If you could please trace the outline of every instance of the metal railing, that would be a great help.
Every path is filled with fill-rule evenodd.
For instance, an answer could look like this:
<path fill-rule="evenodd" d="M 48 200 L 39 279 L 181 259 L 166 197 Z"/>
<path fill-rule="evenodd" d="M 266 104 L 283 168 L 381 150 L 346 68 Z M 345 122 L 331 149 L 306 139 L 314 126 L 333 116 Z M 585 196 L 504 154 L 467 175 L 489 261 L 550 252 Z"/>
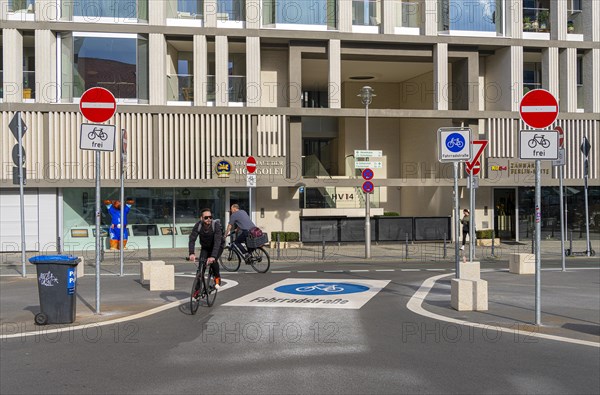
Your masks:
<path fill-rule="evenodd" d="M 398 1 L 397 0 L 395 10 L 396 10 L 395 17 L 395 27 L 420 27 L 421 15 L 421 11 L 422 3 L 418 2 Z"/>
<path fill-rule="evenodd" d="M 168 83 L 168 87 L 167 100 L 172 101 L 194 101 L 194 93 L 193 89 L 194 83 L 193 75 L 187 74 L 171 74 L 167 75 Z"/>
<path fill-rule="evenodd" d="M 360 26 L 375 26 L 379 25 L 381 20 L 380 11 L 381 5 L 379 0 L 352 0 L 352 24 Z"/>

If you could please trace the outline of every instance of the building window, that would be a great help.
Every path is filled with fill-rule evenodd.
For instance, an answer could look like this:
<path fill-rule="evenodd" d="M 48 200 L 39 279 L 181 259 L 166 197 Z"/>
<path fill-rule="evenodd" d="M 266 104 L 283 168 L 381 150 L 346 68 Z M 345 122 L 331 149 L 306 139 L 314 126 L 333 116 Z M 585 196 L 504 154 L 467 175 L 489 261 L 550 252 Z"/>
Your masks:
<path fill-rule="evenodd" d="M 110 22 L 136 22 L 139 20 L 148 21 L 148 0 L 80 0 L 78 1 L 65 1 L 61 2 L 61 14 L 63 20 L 91 22 L 98 21 L 104 19 L 110 19 Z"/>
<path fill-rule="evenodd" d="M 217 21 L 245 21 L 246 16 L 245 11 L 245 0 L 217 0 Z"/>
<path fill-rule="evenodd" d="M 8 12 L 30 13 L 34 13 L 35 0 L 8 0 Z"/>
<path fill-rule="evenodd" d="M 325 25 L 335 28 L 336 24 L 336 0 L 265 0 L 263 3 L 263 25 L 282 24 L 311 25 Z"/>
<path fill-rule="evenodd" d="M 523 32 L 550 32 L 550 5 L 549 0 L 523 0 Z"/>
<path fill-rule="evenodd" d="M 181 51 L 176 51 L 172 56 L 175 62 L 169 61 L 170 68 L 174 68 L 175 73 L 169 73 L 167 77 L 168 94 L 167 101 L 180 101 L 193 102 L 194 97 L 193 61 L 193 52 Z"/>
<path fill-rule="evenodd" d="M 70 33 L 62 35 L 62 101 L 69 101 L 73 98 L 81 97 L 84 91 L 93 87 L 103 87 L 112 92 L 117 99 L 135 99 L 139 102 L 148 102 L 148 43 L 145 37 L 134 35 L 120 35 L 116 37 L 104 34 L 95 34 L 83 35 Z"/>
<path fill-rule="evenodd" d="M 542 66 L 540 62 L 526 62 L 524 64 L 523 87 L 523 93 L 525 94 L 531 90 L 538 89 L 542 89 L 542 72 L 541 68 Z"/>
<path fill-rule="evenodd" d="M 583 55 L 577 55 L 577 77 L 576 75 L 577 82 L 577 109 L 584 109 L 584 96 L 583 73 Z"/>
<path fill-rule="evenodd" d="M 203 13 L 203 0 L 170 0 L 167 4 L 167 18 L 194 19 L 202 19 Z"/>
<path fill-rule="evenodd" d="M 503 35 L 503 15 L 502 17 L 503 4 L 501 0 L 481 0 L 477 1 L 469 0 L 442 0 L 439 8 L 440 16 L 439 21 L 441 22 L 439 27 L 441 31 L 466 31 L 495 33 L 498 35 Z"/>
<path fill-rule="evenodd" d="M 381 22 L 381 4 L 380 0 L 352 0 L 352 24 L 360 26 L 378 26 Z"/>

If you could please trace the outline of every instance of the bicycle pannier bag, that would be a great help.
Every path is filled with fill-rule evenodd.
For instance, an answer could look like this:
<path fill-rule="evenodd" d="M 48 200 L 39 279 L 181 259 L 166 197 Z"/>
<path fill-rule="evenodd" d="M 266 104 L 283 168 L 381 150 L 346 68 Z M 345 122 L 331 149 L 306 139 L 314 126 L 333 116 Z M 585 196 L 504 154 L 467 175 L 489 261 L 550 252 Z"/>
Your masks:
<path fill-rule="evenodd" d="M 254 227 L 249 230 L 249 234 L 254 238 L 258 238 L 262 236 L 263 234 L 263 233 L 260 228 L 256 227 Z"/>

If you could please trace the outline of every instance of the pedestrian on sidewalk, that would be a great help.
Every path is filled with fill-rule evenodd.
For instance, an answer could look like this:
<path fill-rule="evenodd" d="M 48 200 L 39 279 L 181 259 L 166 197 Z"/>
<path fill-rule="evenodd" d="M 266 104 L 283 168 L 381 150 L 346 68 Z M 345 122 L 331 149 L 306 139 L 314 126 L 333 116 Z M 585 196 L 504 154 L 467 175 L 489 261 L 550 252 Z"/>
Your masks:
<path fill-rule="evenodd" d="M 466 237 L 469 233 L 470 229 L 470 213 L 468 209 L 464 209 L 463 212 L 463 218 L 461 219 L 462 227 L 462 245 L 460 249 L 464 250 L 465 245 L 466 241 Z"/>

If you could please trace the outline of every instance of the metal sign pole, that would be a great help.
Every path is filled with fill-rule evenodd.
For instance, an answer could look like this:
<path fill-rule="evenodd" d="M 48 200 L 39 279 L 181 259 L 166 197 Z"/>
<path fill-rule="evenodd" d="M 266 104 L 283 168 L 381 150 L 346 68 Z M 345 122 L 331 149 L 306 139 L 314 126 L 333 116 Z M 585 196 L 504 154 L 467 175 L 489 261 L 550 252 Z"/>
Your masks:
<path fill-rule="evenodd" d="M 589 218 L 588 195 L 588 184 L 589 164 L 587 155 L 584 162 L 584 191 L 585 213 L 586 235 L 586 254 L 589 258 L 591 247 L 590 241 L 589 224 Z"/>
<path fill-rule="evenodd" d="M 370 212 L 370 193 L 366 193 L 366 204 L 365 227 L 365 258 L 370 260 L 371 256 L 371 235 Z M 369 150 L 369 116 L 368 109 L 369 105 L 368 102 L 365 106 L 365 119 L 366 123 L 365 127 L 366 133 L 366 150 Z"/>
<path fill-rule="evenodd" d="M 536 263 L 535 278 L 535 317 L 536 325 L 541 325 L 541 179 L 540 160 L 536 160 L 535 163 L 535 259 Z"/>
<path fill-rule="evenodd" d="M 100 201 L 101 197 L 100 176 L 100 151 L 97 150 L 95 155 L 96 163 L 96 221 L 95 225 L 96 231 L 96 314 L 100 314 L 100 263 L 101 237 L 100 231 L 101 219 L 101 214 Z"/>
<path fill-rule="evenodd" d="M 470 215 L 469 228 L 469 261 L 472 263 L 475 257 L 474 254 L 475 251 L 473 239 L 474 233 L 474 200 L 475 202 L 474 174 L 473 176 L 474 169 L 472 169 L 469 175 L 468 182 L 470 183 L 469 200 L 469 211 Z"/>
<path fill-rule="evenodd" d="M 21 250 L 22 272 L 22 277 L 26 277 L 26 250 L 25 227 L 24 198 L 23 156 L 23 147 L 22 136 L 23 124 L 20 112 L 16 112 L 18 123 L 18 161 L 20 200 L 20 216 L 21 238 Z"/>
<path fill-rule="evenodd" d="M 560 192 L 559 196 L 560 202 L 560 213 L 561 235 L 561 252 L 562 272 L 566 271 L 565 248 L 565 224 L 564 217 L 565 219 L 564 210 L 564 205 L 563 182 L 563 166 L 559 166 L 559 184 Z"/>
<path fill-rule="evenodd" d="M 460 278 L 459 251 L 459 237 L 460 215 L 459 199 L 458 180 L 458 162 L 454 160 L 453 164 L 454 172 L 454 201 L 455 205 L 454 209 L 455 213 L 454 235 L 455 245 L 455 278 Z"/>

